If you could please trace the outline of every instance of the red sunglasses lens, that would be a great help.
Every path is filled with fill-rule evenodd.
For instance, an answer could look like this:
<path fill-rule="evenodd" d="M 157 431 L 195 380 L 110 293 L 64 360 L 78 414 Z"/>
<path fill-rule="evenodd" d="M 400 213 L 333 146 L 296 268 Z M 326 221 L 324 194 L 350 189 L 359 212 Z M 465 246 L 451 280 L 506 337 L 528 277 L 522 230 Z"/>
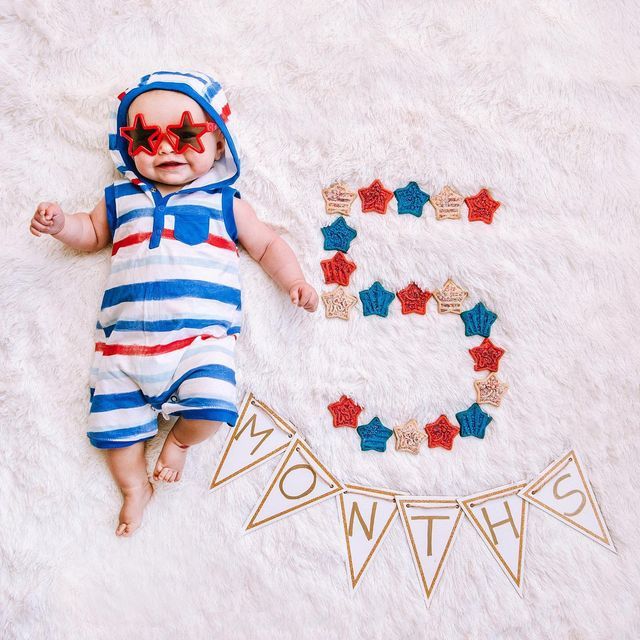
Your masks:
<path fill-rule="evenodd" d="M 214 131 L 217 127 L 213 122 L 193 123 L 190 112 L 186 111 L 182 115 L 181 123 L 167 126 L 167 131 L 174 137 L 171 142 L 174 149 L 177 153 L 183 153 L 190 148 L 199 153 L 204 152 L 204 146 L 201 139 L 204 134 L 209 131 Z"/>
<path fill-rule="evenodd" d="M 134 156 L 143 151 L 150 155 L 155 154 L 157 147 L 157 139 L 160 132 L 159 126 L 151 125 L 146 125 L 143 114 L 136 114 L 133 126 L 124 126 L 120 128 L 120 135 L 129 141 L 129 155 Z"/>

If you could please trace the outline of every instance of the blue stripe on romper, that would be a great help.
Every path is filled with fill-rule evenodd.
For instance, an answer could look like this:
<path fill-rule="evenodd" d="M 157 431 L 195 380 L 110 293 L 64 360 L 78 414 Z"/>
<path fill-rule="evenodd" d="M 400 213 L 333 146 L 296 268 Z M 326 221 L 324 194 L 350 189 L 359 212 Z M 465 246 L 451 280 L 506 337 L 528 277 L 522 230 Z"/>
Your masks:
<path fill-rule="evenodd" d="M 173 384 L 160 395 L 147 397 L 139 390 L 130 392 L 93 395 L 91 402 L 91 412 L 93 413 L 144 406 L 148 403 L 158 408 L 173 395 L 185 380 L 205 377 L 224 381 L 235 385 L 236 380 L 234 370 L 223 365 L 212 364 L 193 368 L 188 371 L 173 382 Z M 207 399 L 196 398 L 179 400 L 180 405 L 190 406 L 191 399 L 200 402 L 195 406 L 202 406 L 206 402 L 211 403 L 211 398 Z"/>
<path fill-rule="evenodd" d="M 103 309 L 125 302 L 145 300 L 163 300 L 182 297 L 192 297 L 217 300 L 221 302 L 237 305 L 240 303 L 240 290 L 235 288 L 210 282 L 185 279 L 177 279 L 173 280 L 164 280 L 145 282 L 119 286 L 105 291 L 101 307 Z"/>

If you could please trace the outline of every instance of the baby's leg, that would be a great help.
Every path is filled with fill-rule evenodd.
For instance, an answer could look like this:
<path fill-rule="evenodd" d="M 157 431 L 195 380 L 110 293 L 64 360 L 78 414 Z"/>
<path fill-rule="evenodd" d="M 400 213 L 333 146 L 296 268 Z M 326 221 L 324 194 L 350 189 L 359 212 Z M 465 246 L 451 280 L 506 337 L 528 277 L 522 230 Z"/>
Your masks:
<path fill-rule="evenodd" d="M 105 449 L 107 463 L 113 477 L 123 496 L 123 504 L 119 516 L 119 522 L 115 535 L 129 536 L 141 525 L 144 509 L 152 495 L 153 489 L 147 474 L 145 455 L 145 441 L 140 441 L 125 447 Z"/>
<path fill-rule="evenodd" d="M 222 423 L 217 421 L 201 420 L 202 419 L 188 420 L 180 416 L 168 434 L 154 469 L 154 478 L 168 482 L 172 482 L 180 480 L 188 449 L 192 445 L 197 444 L 207 439 L 216 432 Z"/>

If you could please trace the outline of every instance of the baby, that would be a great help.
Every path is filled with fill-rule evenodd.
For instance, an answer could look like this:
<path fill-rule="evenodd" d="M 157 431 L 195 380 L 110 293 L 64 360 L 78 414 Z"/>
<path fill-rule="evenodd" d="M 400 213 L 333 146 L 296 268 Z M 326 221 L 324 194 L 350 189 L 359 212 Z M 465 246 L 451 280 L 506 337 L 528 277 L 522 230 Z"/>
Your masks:
<path fill-rule="evenodd" d="M 98 251 L 112 243 L 111 267 L 96 326 L 95 354 L 90 376 L 91 402 L 87 435 L 94 446 L 105 450 L 107 464 L 124 498 L 115 535 L 129 537 L 141 524 L 144 509 L 153 492 L 145 461 L 145 441 L 157 434 L 157 415 L 178 417 L 165 441 L 153 471 L 154 479 L 171 483 L 180 480 L 188 448 L 209 438 L 224 423 L 234 427 L 237 418 L 234 351 L 242 322 L 238 243 L 248 252 L 290 297 L 292 303 L 311 312 L 317 310 L 318 294 L 305 279 L 294 253 L 282 238 L 257 218 L 253 209 L 231 185 L 239 178 L 240 164 L 227 121 L 231 112 L 220 84 L 201 72 L 159 71 L 142 77 L 137 85 L 121 93 L 110 122 L 109 149 L 118 171 L 125 177 L 106 187 L 104 196 L 90 213 L 65 214 L 57 203 L 40 202 L 29 226 L 34 235 L 48 234 L 77 250 Z"/>

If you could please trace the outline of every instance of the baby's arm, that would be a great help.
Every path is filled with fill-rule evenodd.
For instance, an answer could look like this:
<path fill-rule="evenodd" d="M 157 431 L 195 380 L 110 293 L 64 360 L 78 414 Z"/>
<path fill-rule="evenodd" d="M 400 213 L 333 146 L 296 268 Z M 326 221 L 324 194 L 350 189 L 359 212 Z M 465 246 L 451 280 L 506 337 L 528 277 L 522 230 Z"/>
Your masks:
<path fill-rule="evenodd" d="M 252 207 L 243 200 L 234 198 L 234 214 L 238 235 L 238 240 L 251 257 L 259 263 L 267 274 L 282 288 L 289 293 L 292 303 L 302 307 L 308 311 L 315 311 L 318 303 L 318 296 L 316 291 L 305 279 L 300 266 L 291 248 L 274 230 L 258 219 Z"/>
<path fill-rule="evenodd" d="M 38 237 L 43 233 L 48 234 L 75 249 L 91 252 L 98 251 L 108 245 L 111 240 L 111 233 L 108 225 L 105 200 L 104 196 L 90 213 L 64 214 L 57 203 L 43 202 L 38 205 L 35 213 L 30 223 L 30 232 Z"/>

